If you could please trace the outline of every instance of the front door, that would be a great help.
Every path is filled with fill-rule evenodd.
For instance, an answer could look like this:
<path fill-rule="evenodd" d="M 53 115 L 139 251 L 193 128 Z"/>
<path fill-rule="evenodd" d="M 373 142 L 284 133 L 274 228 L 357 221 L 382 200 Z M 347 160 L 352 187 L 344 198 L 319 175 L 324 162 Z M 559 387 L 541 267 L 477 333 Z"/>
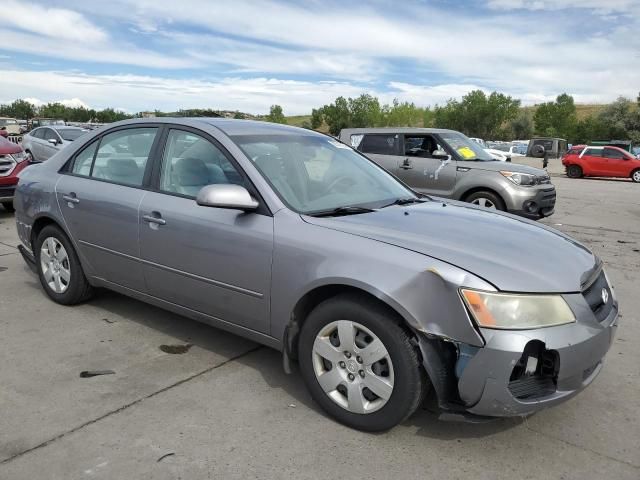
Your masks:
<path fill-rule="evenodd" d="M 235 183 L 245 185 L 248 181 L 226 151 L 211 139 L 190 130 L 172 129 L 168 134 L 156 186 L 158 191 L 148 193 L 143 199 L 140 209 L 140 249 L 148 291 L 152 295 L 207 315 L 263 333 L 269 333 L 269 308 L 272 253 L 273 247 L 273 219 L 270 215 L 257 212 L 247 213 L 237 210 L 199 206 L 194 199 L 203 186 L 219 183 Z"/>
<path fill-rule="evenodd" d="M 58 150 L 58 142 L 62 142 L 56 131 L 50 128 L 46 128 L 44 131 L 44 137 L 41 141 L 41 145 L 40 149 L 42 153 L 40 155 L 40 159 L 45 160 L 49 158 L 55 154 Z M 57 141 L 55 145 L 51 142 L 53 140 Z"/>
<path fill-rule="evenodd" d="M 605 147 L 603 153 L 603 157 L 606 161 L 606 169 L 607 175 L 618 177 L 628 177 L 630 174 L 630 165 L 628 161 L 630 158 L 626 156 L 624 152 L 621 150 Z"/>
<path fill-rule="evenodd" d="M 119 130 L 99 138 L 77 154 L 72 161 L 68 174 L 62 176 L 56 187 L 56 195 L 67 226 L 76 240 L 83 259 L 89 263 L 95 275 L 116 284 L 139 291 L 145 291 L 144 278 L 139 260 L 138 229 L 138 208 L 147 191 L 141 188 L 158 128 L 145 127 Z"/>
<path fill-rule="evenodd" d="M 399 168 L 398 177 L 413 188 L 421 192 L 446 197 L 450 196 L 455 188 L 456 176 L 456 160 L 451 157 L 447 157 L 441 154 L 446 153 L 435 137 L 428 134 L 404 134 L 403 139 L 403 156 Z"/>

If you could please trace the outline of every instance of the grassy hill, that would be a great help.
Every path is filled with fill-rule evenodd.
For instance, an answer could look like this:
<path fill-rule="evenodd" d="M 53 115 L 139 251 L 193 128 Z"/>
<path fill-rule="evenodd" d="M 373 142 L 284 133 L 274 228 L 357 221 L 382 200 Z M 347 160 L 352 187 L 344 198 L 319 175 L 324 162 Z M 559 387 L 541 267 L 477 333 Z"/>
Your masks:
<path fill-rule="evenodd" d="M 576 104 L 577 118 L 581 120 L 589 116 L 602 110 L 607 105 L 603 104 Z M 305 122 L 309 124 L 311 123 L 311 115 L 297 115 L 295 116 L 287 116 L 286 119 L 289 125 L 301 127 Z M 520 109 L 529 112 L 533 115 L 537 107 L 538 106 L 527 106 Z"/>

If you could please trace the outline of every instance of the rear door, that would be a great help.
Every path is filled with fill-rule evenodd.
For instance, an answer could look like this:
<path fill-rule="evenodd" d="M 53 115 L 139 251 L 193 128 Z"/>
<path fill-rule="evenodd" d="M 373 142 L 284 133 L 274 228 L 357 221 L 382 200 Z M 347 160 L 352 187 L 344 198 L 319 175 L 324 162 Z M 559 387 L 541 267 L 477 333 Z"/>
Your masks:
<path fill-rule="evenodd" d="M 31 132 L 31 152 L 35 160 L 40 161 L 44 161 L 44 151 L 42 147 L 42 144 L 45 132 L 45 128 L 38 128 Z"/>
<path fill-rule="evenodd" d="M 396 133 L 391 132 L 379 134 L 381 133 L 364 134 L 357 146 L 357 149 L 379 165 L 394 175 L 398 175 L 398 170 L 401 160 L 401 156 L 400 135 Z"/>
<path fill-rule="evenodd" d="M 603 156 L 603 149 L 599 148 L 587 147 L 582 154 L 580 158 L 581 159 L 580 163 L 585 174 L 597 176 L 606 176 L 608 171 L 607 161 Z"/>
<path fill-rule="evenodd" d="M 138 209 L 146 193 L 143 187 L 150 177 L 149 160 L 155 150 L 159 127 L 128 127 L 108 132 L 75 155 L 67 171 L 56 185 L 57 199 L 67 225 L 83 257 L 90 265 L 97 276 L 112 283 L 138 291 L 145 291 L 143 272 L 139 261 L 138 228 Z"/>
<path fill-rule="evenodd" d="M 436 151 L 447 153 L 436 137 L 429 134 L 403 134 L 402 139 L 403 158 L 399 166 L 398 177 L 413 188 L 421 192 L 446 197 L 450 196 L 455 188 L 456 176 L 456 162 L 453 157 L 433 156 Z"/>

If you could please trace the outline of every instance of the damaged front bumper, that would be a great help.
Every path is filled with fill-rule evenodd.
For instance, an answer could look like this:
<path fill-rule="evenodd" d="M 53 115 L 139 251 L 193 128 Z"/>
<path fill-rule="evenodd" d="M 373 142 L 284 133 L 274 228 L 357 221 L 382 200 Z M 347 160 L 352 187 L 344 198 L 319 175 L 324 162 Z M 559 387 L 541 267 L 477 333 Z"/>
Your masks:
<path fill-rule="evenodd" d="M 443 352 L 434 351 L 434 342 L 426 338 L 421 339 L 425 368 L 430 373 L 437 394 L 440 408 L 446 412 L 456 412 L 464 416 L 500 417 L 509 416 L 525 416 L 567 400 L 578 393 L 592 382 L 601 370 L 603 359 L 612 344 L 618 322 L 618 305 L 614 300 L 606 315 L 595 315 L 581 294 L 571 294 L 563 296 L 576 315 L 576 322 L 566 325 L 522 331 L 481 329 L 486 345 L 479 348 L 453 342 L 443 342 L 438 346 Z M 433 364 L 427 365 L 436 353 L 443 360 L 434 373 Z M 448 343 L 456 348 L 447 348 Z"/>

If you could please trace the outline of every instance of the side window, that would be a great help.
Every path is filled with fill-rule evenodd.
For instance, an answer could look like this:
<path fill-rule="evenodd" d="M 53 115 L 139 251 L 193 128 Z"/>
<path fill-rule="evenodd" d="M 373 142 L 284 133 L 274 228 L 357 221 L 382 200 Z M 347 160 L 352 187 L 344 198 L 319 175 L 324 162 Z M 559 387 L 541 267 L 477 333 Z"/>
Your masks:
<path fill-rule="evenodd" d="M 358 148 L 361 152 L 366 153 L 389 155 L 398 155 L 398 139 L 400 137 L 396 134 L 365 134 Z"/>
<path fill-rule="evenodd" d="M 602 149 L 587 148 L 584 152 L 583 157 L 586 156 L 602 157 Z"/>
<path fill-rule="evenodd" d="M 440 148 L 434 138 L 431 135 L 415 136 L 404 135 L 404 152 L 406 156 L 421 157 L 431 157 L 433 152 Z"/>
<path fill-rule="evenodd" d="M 204 186 L 215 184 L 244 184 L 243 177 L 225 156 L 221 150 L 208 140 L 196 134 L 180 130 L 170 130 L 164 150 L 160 180 L 160 190 L 195 197 Z"/>
<path fill-rule="evenodd" d="M 41 139 L 43 138 L 44 130 L 43 128 L 39 128 L 32 132 L 32 136 L 35 138 Z"/>
<path fill-rule="evenodd" d="M 86 148 L 76 155 L 71 172 L 78 175 L 89 176 L 91 172 L 91 168 L 96 150 L 98 145 L 98 141 L 94 141 L 90 146 Z"/>
<path fill-rule="evenodd" d="M 157 128 L 135 128 L 117 131 L 106 135 L 101 139 L 91 173 L 92 177 L 132 186 L 141 186 L 145 170 L 152 146 L 157 132 Z"/>
<path fill-rule="evenodd" d="M 620 151 L 613 149 L 609 148 L 605 148 L 603 156 L 607 158 L 614 159 L 624 159 L 624 154 Z"/>

